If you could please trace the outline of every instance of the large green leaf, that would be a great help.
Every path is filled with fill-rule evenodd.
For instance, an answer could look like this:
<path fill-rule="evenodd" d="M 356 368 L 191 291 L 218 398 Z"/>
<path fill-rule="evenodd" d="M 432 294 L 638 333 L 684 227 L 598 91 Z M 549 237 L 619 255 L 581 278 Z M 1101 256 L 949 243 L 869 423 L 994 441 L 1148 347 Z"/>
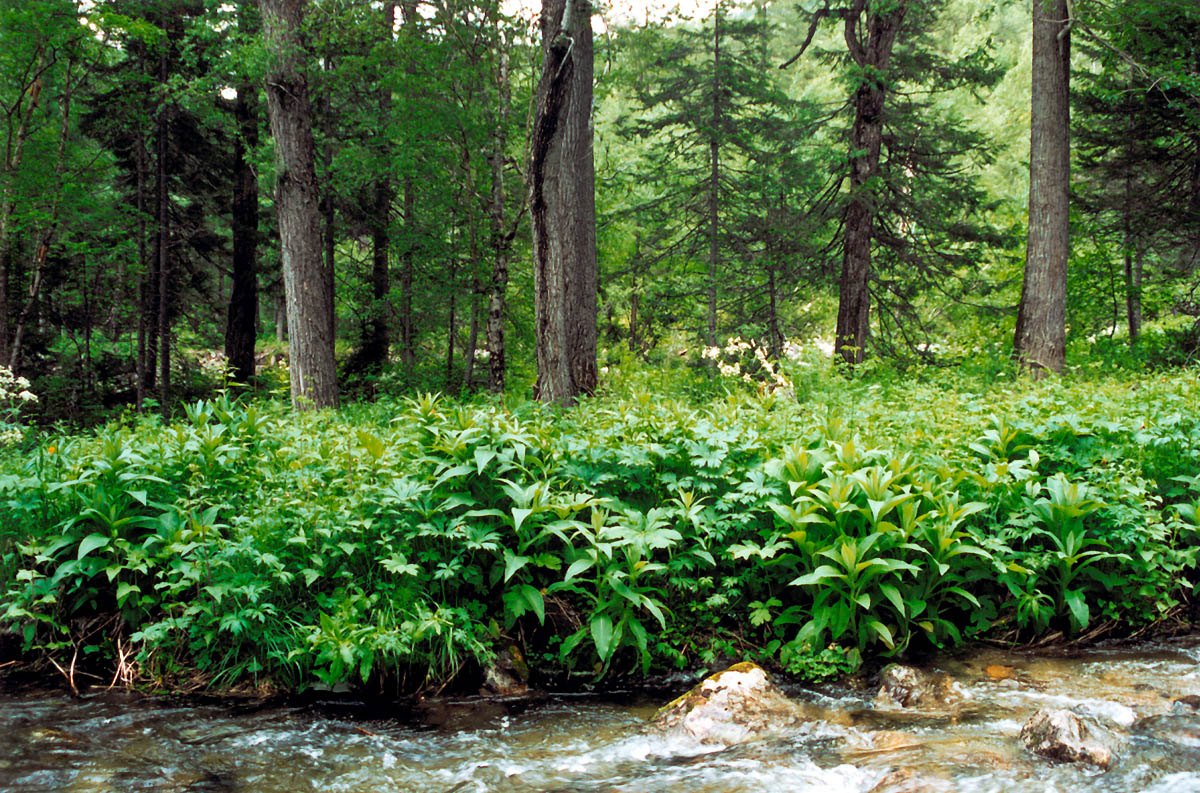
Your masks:
<path fill-rule="evenodd" d="M 1078 590 L 1068 590 L 1064 596 L 1064 600 L 1069 609 L 1076 627 L 1081 630 L 1088 625 L 1090 618 L 1090 610 L 1082 591 Z"/>
<path fill-rule="evenodd" d="M 798 577 L 789 582 L 789 585 L 796 586 L 804 586 L 816 584 L 828 579 L 845 579 L 845 574 L 830 565 L 821 565 L 809 573 Z"/>
<path fill-rule="evenodd" d="M 544 599 L 540 591 L 532 585 L 526 584 L 521 584 L 520 589 L 525 601 L 536 615 L 540 624 L 544 624 L 545 618 L 545 610 Z"/>
<path fill-rule="evenodd" d="M 599 656 L 602 662 L 607 663 L 611 658 L 616 649 L 614 640 L 615 636 L 612 620 L 605 614 L 599 614 L 592 617 L 590 624 L 590 631 Z"/>
<path fill-rule="evenodd" d="M 90 554 L 94 550 L 108 546 L 111 542 L 111 538 L 105 535 L 94 533 L 84 538 L 79 545 L 77 555 L 77 559 L 82 559 Z"/>
<path fill-rule="evenodd" d="M 506 583 L 519 571 L 529 563 L 530 558 L 526 556 L 514 554 L 511 550 L 505 548 L 504 553 L 505 566 L 504 581 Z"/>
<path fill-rule="evenodd" d="M 867 627 L 876 633 L 889 649 L 895 649 L 895 641 L 892 632 L 888 627 L 878 620 L 871 619 L 866 622 Z"/>

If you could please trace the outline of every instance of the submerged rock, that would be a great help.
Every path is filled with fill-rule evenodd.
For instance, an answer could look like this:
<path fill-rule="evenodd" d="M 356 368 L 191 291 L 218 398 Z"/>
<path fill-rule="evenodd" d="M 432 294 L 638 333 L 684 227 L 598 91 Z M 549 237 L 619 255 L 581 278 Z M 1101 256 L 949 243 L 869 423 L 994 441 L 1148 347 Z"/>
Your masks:
<path fill-rule="evenodd" d="M 1200 715 L 1193 712 L 1175 712 L 1168 714 L 1162 714 L 1141 719 L 1136 722 L 1133 727 L 1134 733 L 1160 743 L 1171 745 L 1175 750 L 1185 750 L 1193 754 L 1200 749 Z"/>
<path fill-rule="evenodd" d="M 430 726 L 454 731 L 475 728 L 487 723 L 495 721 L 510 714 L 509 702 L 495 699 L 469 699 L 425 698 L 415 703 L 415 710 L 419 714 L 421 721 Z"/>
<path fill-rule="evenodd" d="M 949 780 L 931 777 L 912 768 L 906 767 L 901 767 L 888 772 L 868 793 L 931 793 L 949 790 Z"/>
<path fill-rule="evenodd" d="M 519 648 L 514 644 L 499 653 L 491 665 L 486 669 L 483 686 L 480 690 L 480 695 L 507 697 L 524 695 L 528 693 L 529 668 Z"/>
<path fill-rule="evenodd" d="M 1188 713 L 1200 711 L 1200 695 L 1183 695 L 1172 700 L 1172 711 L 1176 713 Z"/>
<path fill-rule="evenodd" d="M 889 664 L 882 672 L 880 689 L 876 697 L 876 705 L 898 705 L 902 707 L 913 707 L 946 705 L 960 700 L 962 696 L 955 683 L 947 674 L 933 675 L 913 667 L 899 664 Z"/>
<path fill-rule="evenodd" d="M 1016 670 L 1010 666 L 999 664 L 989 664 L 984 668 L 984 672 L 987 677 L 992 680 L 1011 680 L 1016 679 L 1017 675 Z"/>
<path fill-rule="evenodd" d="M 656 729 L 688 736 L 705 743 L 734 744 L 753 739 L 767 732 L 787 726 L 799 720 L 800 711 L 795 703 L 782 693 L 766 670 L 754 663 L 743 662 L 708 677 L 688 692 L 660 709 L 653 717 L 652 724 Z"/>
<path fill-rule="evenodd" d="M 1106 770 L 1112 763 L 1114 758 L 1113 748 L 1098 737 L 1096 730 L 1077 714 L 1065 709 L 1040 709 L 1022 727 L 1020 735 L 1023 743 L 1029 751 L 1045 758 L 1061 762 L 1086 762 Z"/>

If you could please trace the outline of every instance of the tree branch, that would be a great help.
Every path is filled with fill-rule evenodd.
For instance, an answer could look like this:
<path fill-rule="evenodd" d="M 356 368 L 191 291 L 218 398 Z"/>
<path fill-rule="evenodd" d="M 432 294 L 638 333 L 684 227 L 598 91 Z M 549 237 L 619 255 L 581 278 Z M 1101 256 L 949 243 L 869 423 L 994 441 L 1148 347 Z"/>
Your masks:
<path fill-rule="evenodd" d="M 867 0 L 855 0 L 854 6 L 850 9 L 843 12 L 844 26 L 844 36 L 850 56 L 854 62 L 860 66 L 865 66 L 867 58 L 866 49 L 858 37 L 856 29 L 857 23 L 866 7 Z"/>
<path fill-rule="evenodd" d="M 813 13 L 809 28 L 805 39 L 798 51 L 794 56 L 778 67 L 780 69 L 785 69 L 799 59 L 813 40 L 816 31 L 820 23 L 821 19 L 835 12 L 830 6 L 828 0 L 826 0 L 825 5 Z M 837 13 L 841 13 L 840 9 Z"/>

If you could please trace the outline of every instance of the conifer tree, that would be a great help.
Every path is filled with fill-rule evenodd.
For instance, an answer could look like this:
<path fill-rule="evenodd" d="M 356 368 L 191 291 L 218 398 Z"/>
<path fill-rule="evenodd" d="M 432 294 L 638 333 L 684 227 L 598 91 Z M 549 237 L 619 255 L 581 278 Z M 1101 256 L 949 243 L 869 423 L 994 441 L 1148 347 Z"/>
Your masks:
<path fill-rule="evenodd" d="M 989 158 L 989 144 L 960 111 L 949 110 L 940 99 L 949 92 L 965 88 L 976 91 L 995 84 L 1002 73 L 983 46 L 954 56 L 943 51 L 931 37 L 946 0 L 916 3 L 905 0 L 856 0 L 840 6 L 828 2 L 810 15 L 807 33 L 798 53 L 780 67 L 785 68 L 808 51 L 821 24 L 830 18 L 840 24 L 844 49 L 821 52 L 817 55 L 838 64 L 850 98 L 843 113 L 853 117 L 845 127 L 846 160 L 841 173 L 847 187 L 842 208 L 841 268 L 835 353 L 848 363 L 862 362 L 871 333 L 871 304 L 876 303 L 878 319 L 874 326 L 890 335 L 899 334 L 914 350 L 920 305 L 931 292 L 938 299 L 956 300 L 986 249 L 1004 244 L 1003 236 L 990 230 L 983 214 L 987 199 L 972 179 L 971 167 Z"/>
<path fill-rule="evenodd" d="M 779 328 L 781 292 L 790 291 L 808 260 L 805 241 L 815 236 L 811 204 L 819 190 L 819 170 L 814 153 L 803 146 L 816 111 L 809 105 L 790 100 L 775 82 L 775 73 L 766 66 L 764 50 L 771 29 L 761 9 L 751 17 L 722 1 L 702 23 L 650 27 L 625 33 L 628 54 L 624 77 L 632 87 L 632 102 L 617 124 L 623 136 L 643 142 L 643 156 L 624 173 L 635 201 L 626 214 L 641 229 L 638 259 L 660 263 L 657 289 L 657 303 L 667 299 L 681 312 L 693 313 L 692 306 L 704 306 L 696 323 L 699 336 L 710 346 L 718 345 L 719 331 L 752 327 L 778 352 L 782 334 Z"/>

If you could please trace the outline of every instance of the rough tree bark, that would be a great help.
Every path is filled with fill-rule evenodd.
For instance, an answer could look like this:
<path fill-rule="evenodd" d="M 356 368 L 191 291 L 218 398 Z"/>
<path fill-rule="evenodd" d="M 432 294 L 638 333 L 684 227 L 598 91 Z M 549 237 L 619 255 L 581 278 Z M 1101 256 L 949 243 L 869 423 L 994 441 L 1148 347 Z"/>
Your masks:
<path fill-rule="evenodd" d="M 259 132 L 254 88 L 246 83 L 238 85 L 233 115 L 237 129 L 234 144 L 234 185 L 232 209 L 232 228 L 233 246 L 231 287 L 225 335 L 225 352 L 234 380 L 242 384 L 248 383 L 255 373 L 256 320 L 258 312 L 257 254 L 259 215 L 259 195 L 257 178 L 249 159 L 251 152 L 257 147 Z M 252 33 L 258 29 L 257 20 L 252 17 L 253 8 L 247 1 L 239 4 L 239 28 Z"/>
<path fill-rule="evenodd" d="M 537 397 L 543 401 L 570 405 L 578 396 L 593 393 L 597 384 L 597 284 L 595 230 L 594 174 L 591 119 L 593 72 L 592 12 L 589 0 L 543 0 L 541 19 L 543 63 L 539 84 L 531 146 L 530 201 L 533 237 L 537 362 L 538 366 Z"/>
<path fill-rule="evenodd" d="M 276 203 L 279 221 L 289 343 L 289 363 L 292 406 L 299 410 L 337 406 L 338 397 L 332 335 L 328 314 L 328 284 L 321 258 L 321 221 L 312 129 L 312 114 L 303 67 L 300 32 L 306 0 L 259 0 L 271 59 L 266 76 L 268 111 L 276 152 Z"/>
<path fill-rule="evenodd" d="M 1065 315 L 1067 264 L 1069 249 L 1069 71 L 1070 45 L 1067 0 L 1034 0 L 1033 8 L 1029 222 L 1024 280 L 1014 339 L 1014 356 L 1037 378 L 1048 371 L 1061 372 L 1065 363 Z"/>
<path fill-rule="evenodd" d="M 853 124 L 850 165 L 851 196 L 845 219 L 842 269 L 839 284 L 839 304 L 836 329 L 835 353 L 849 364 L 863 362 L 869 332 L 871 248 L 876 210 L 874 191 L 879 172 L 884 110 L 887 94 L 887 72 L 896 38 L 908 7 L 908 0 L 900 0 L 879 11 L 868 8 L 866 0 L 856 0 L 854 7 L 845 14 L 844 36 L 851 59 L 864 71 L 854 97 L 855 117 Z M 865 10 L 866 43 L 858 31 Z"/>

